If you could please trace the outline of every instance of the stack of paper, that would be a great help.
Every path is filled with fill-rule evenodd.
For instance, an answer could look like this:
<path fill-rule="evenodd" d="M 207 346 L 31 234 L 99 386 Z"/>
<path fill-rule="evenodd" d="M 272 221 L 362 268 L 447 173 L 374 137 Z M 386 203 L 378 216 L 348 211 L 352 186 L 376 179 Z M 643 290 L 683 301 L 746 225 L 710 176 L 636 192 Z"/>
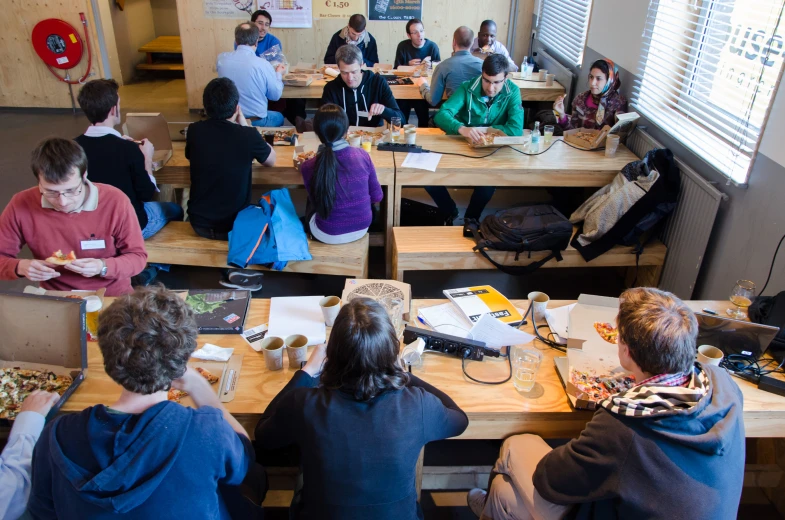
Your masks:
<path fill-rule="evenodd" d="M 495 318 L 489 313 L 484 314 L 476 323 L 472 324 L 463 314 L 456 305 L 450 302 L 420 309 L 418 317 L 424 324 L 437 332 L 454 336 L 485 342 L 488 348 L 498 349 L 504 346 L 524 344 L 533 341 L 534 337 L 514 327 L 510 326 Z"/>
<path fill-rule="evenodd" d="M 326 328 L 319 302 L 324 296 L 311 296 L 307 297 L 287 297 L 271 298 L 268 337 L 278 337 L 284 339 L 290 335 L 299 334 L 308 337 L 308 346 L 324 343 L 326 339 Z"/>

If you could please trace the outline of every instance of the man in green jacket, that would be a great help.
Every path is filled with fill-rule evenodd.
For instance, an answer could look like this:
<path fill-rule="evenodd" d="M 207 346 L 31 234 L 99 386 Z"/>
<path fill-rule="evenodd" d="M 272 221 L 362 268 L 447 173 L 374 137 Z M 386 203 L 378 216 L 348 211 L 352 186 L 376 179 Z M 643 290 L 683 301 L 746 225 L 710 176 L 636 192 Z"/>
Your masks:
<path fill-rule="evenodd" d="M 524 116 L 519 88 L 508 79 L 508 61 L 503 55 L 494 54 L 484 60 L 480 77 L 464 82 L 444 103 L 434 118 L 435 123 L 449 135 L 462 135 L 474 142 L 481 142 L 482 132 L 476 127 L 490 127 L 500 130 L 509 136 L 522 136 Z M 448 216 L 447 221 L 448 226 L 458 215 L 457 207 L 445 186 L 426 187 L 426 190 L 443 213 Z M 475 187 L 464 218 L 480 219 L 481 213 L 495 192 L 495 187 L 489 186 Z"/>

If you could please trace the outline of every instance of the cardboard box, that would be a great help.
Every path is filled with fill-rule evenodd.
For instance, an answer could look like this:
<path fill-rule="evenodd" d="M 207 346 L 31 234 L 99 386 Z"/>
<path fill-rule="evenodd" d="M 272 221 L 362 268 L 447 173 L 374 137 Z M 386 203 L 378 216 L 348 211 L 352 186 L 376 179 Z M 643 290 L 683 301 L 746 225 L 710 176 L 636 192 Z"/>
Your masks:
<path fill-rule="evenodd" d="M 290 68 L 290 73 L 313 74 L 319 73 L 320 67 L 316 63 L 298 62 L 297 64 Z"/>
<path fill-rule="evenodd" d="M 224 403 L 232 401 L 235 396 L 236 385 L 238 380 L 243 359 L 243 354 L 233 354 L 227 362 L 213 361 L 209 361 L 193 358 L 187 364 L 193 368 L 201 368 L 220 378 L 219 381 L 211 387 L 219 397 L 220 402 Z M 182 405 L 196 407 L 190 396 L 184 396 L 180 401 Z"/>
<path fill-rule="evenodd" d="M 466 140 L 471 148 L 496 148 L 507 145 L 521 145 L 525 144 L 524 136 L 507 136 L 503 131 L 490 127 L 477 127 L 476 129 L 490 136 L 493 136 L 493 142 L 486 144 L 474 144 L 468 137 Z"/>
<path fill-rule="evenodd" d="M 173 146 L 168 125 L 162 114 L 158 113 L 129 113 L 126 117 L 126 121 L 123 125 L 123 132 L 127 135 L 138 141 L 146 138 L 152 143 L 155 149 L 153 157 L 153 167 L 155 171 L 159 170 L 171 159 Z"/>
<path fill-rule="evenodd" d="M 289 126 L 283 127 L 253 127 L 264 137 L 272 135 L 275 136 L 279 132 L 286 132 L 292 135 L 291 141 L 285 140 L 274 140 L 274 146 L 293 146 L 297 144 L 298 137 L 295 127 Z"/>
<path fill-rule="evenodd" d="M 101 288 L 94 291 L 79 290 L 69 291 L 61 291 L 47 290 L 39 287 L 31 286 L 26 286 L 24 290 L 24 294 L 28 294 L 40 296 L 51 296 L 65 298 L 72 296 L 76 296 L 85 297 L 94 295 L 100 297 L 103 304 L 106 288 Z"/>
<path fill-rule="evenodd" d="M 591 129 L 581 128 L 568 130 L 563 133 L 563 137 L 565 141 L 579 148 L 587 150 L 596 149 L 604 145 L 606 137 L 610 131 L 611 127 L 607 125 L 600 129 Z"/>
<path fill-rule="evenodd" d="M 342 295 L 342 302 L 345 303 L 356 297 L 368 297 L 373 299 L 379 301 L 385 298 L 398 298 L 403 300 L 403 307 L 404 311 L 403 320 L 409 322 L 411 317 L 411 286 L 405 283 L 392 280 L 366 279 L 346 279 L 345 286 Z"/>
<path fill-rule="evenodd" d="M 85 300 L 18 293 L 0 292 L 0 328 L 3 332 L 3 340 L 0 344 L 0 368 L 18 368 L 53 372 L 59 375 L 69 375 L 74 380 L 52 409 L 49 416 L 53 417 L 84 379 L 87 369 L 87 341 L 85 317 Z"/>
<path fill-rule="evenodd" d="M 287 86 L 296 87 L 306 87 L 310 85 L 314 80 L 313 76 L 306 74 L 301 74 L 291 73 L 283 76 L 283 84 Z"/>

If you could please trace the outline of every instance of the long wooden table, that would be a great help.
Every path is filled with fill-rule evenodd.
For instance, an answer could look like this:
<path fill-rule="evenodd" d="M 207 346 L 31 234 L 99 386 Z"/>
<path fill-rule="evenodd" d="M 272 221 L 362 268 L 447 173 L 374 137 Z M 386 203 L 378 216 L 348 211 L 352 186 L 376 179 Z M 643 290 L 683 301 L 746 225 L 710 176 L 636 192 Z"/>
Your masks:
<path fill-rule="evenodd" d="M 587 151 L 574 148 L 561 141 L 562 137 L 554 137 L 547 149 L 541 142 L 540 155 L 525 155 L 504 147 L 488 158 L 470 158 L 453 155 L 442 155 L 435 172 L 404 167 L 403 163 L 407 154 L 395 153 L 395 226 L 400 226 L 400 202 L 403 188 L 417 186 L 444 186 L 463 187 L 486 186 L 509 187 L 602 187 L 609 183 L 626 164 L 640 159 L 623 145 L 619 145 L 616 155 L 610 158 L 606 157 L 603 151 Z M 429 135 L 417 136 L 417 144 L 433 152 L 457 153 L 477 157 L 484 156 L 494 151 L 488 148 L 471 149 L 464 136 Z M 514 147 L 523 150 L 522 146 Z"/>
<path fill-rule="evenodd" d="M 566 94 L 563 86 L 556 81 L 552 86 L 546 86 L 544 82 L 536 82 L 512 79 L 513 83 L 520 88 L 522 101 L 554 101 L 560 96 Z M 285 86 L 282 95 L 283 99 L 295 98 L 304 99 L 321 99 L 326 80 L 316 80 L 306 87 Z M 418 85 L 390 85 L 394 97 L 398 100 L 422 100 Z"/>
<path fill-rule="evenodd" d="M 457 357 L 432 354 L 425 354 L 423 366 L 414 370 L 416 375 L 446 392 L 469 416 L 469 428 L 459 437 L 463 439 L 500 439 L 516 433 L 534 433 L 551 438 L 567 438 L 577 436 L 591 417 L 592 413 L 572 410 L 554 366 L 554 357 L 564 355 L 536 341 L 530 346 L 543 352 L 543 360 L 534 389 L 528 394 L 519 393 L 510 382 L 500 385 L 483 385 L 472 382 L 462 375 L 461 360 Z M 283 371 L 267 371 L 262 355 L 252 350 L 239 335 L 204 335 L 197 338 L 200 348 L 206 342 L 234 348 L 236 353 L 245 355 L 234 400 L 226 404 L 228 410 L 235 415 L 251 434 L 262 413 L 295 372 L 285 359 Z M 747 437 L 785 437 L 785 398 L 758 390 L 752 383 L 734 378 L 744 396 L 744 420 Z M 88 346 L 88 369 L 86 379 L 61 409 L 66 412 L 76 412 L 97 404 L 111 404 L 118 398 L 121 388 L 108 377 L 104 370 L 102 357 L 97 344 L 90 342 Z M 509 374 L 506 361 L 487 358 L 482 362 L 469 362 L 466 369 L 473 377 L 484 380 L 504 379 Z M 253 299 L 246 325 L 255 326 L 267 322 L 269 314 L 269 299 Z M 709 308 L 723 313 L 730 303 L 726 301 L 693 301 L 687 303 L 695 310 Z M 417 308 L 443 303 L 447 300 L 414 300 L 413 305 L 414 316 Z M 549 307 L 554 308 L 573 303 L 569 301 L 550 301 Z M 519 308 L 527 308 L 527 301 L 514 301 Z M 532 333 L 531 324 L 524 329 Z"/>

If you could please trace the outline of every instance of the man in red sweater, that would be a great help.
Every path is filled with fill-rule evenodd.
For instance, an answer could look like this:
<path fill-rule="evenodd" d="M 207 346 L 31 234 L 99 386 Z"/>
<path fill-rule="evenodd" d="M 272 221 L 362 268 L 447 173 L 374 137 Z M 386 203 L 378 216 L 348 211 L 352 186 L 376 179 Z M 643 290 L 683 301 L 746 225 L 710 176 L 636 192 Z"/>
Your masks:
<path fill-rule="evenodd" d="M 39 185 L 16 194 L 0 215 L 0 279 L 9 280 L 23 277 L 40 284 L 43 288 L 57 290 L 96 290 L 105 286 L 107 297 L 133 293 L 130 278 L 144 269 L 147 258 L 141 231 L 133 207 L 125 193 L 111 186 L 87 180 L 87 158 L 81 147 L 73 141 L 60 138 L 49 138 L 40 143 L 32 154 L 31 167 Z M 73 250 L 77 259 L 63 267 L 44 261 L 59 249 L 66 255 Z M 15 257 L 26 243 L 33 254 L 34 260 L 20 260 Z"/>

